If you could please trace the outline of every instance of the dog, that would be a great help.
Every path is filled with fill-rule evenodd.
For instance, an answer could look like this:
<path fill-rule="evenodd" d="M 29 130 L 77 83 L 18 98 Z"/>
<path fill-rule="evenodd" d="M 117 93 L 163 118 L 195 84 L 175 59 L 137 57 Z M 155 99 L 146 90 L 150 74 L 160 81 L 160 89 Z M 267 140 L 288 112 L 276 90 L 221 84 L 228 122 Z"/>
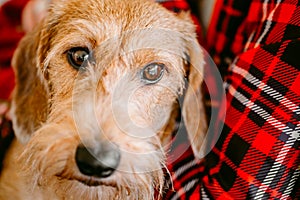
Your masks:
<path fill-rule="evenodd" d="M 205 114 L 200 87 L 203 81 L 203 68 L 204 62 L 203 53 L 198 43 L 194 25 L 188 12 L 174 13 L 149 0 L 132 0 L 128 1 L 110 0 L 53 0 L 47 15 L 39 25 L 22 39 L 14 55 L 12 63 L 16 74 L 16 86 L 13 92 L 11 114 L 16 139 L 12 143 L 4 161 L 4 166 L 0 180 L 0 199 L 157 199 L 161 199 L 164 191 L 171 188 L 164 188 L 165 177 L 168 173 L 166 166 L 166 159 L 178 115 L 178 108 L 180 108 L 195 157 L 200 159 L 206 128 Z M 178 100 L 181 95 L 184 99 L 182 105 Z"/>

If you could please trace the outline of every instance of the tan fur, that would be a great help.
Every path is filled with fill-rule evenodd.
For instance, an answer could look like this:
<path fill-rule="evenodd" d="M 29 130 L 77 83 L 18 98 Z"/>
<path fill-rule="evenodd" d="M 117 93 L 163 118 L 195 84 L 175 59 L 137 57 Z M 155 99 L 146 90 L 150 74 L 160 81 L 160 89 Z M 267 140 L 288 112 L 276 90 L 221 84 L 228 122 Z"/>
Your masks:
<path fill-rule="evenodd" d="M 175 123 L 174 117 L 177 112 L 174 108 L 177 99 L 185 89 L 184 77 L 185 73 L 184 62 L 187 54 L 190 58 L 189 82 L 183 105 L 183 115 L 194 152 L 197 158 L 201 158 L 201 147 L 206 128 L 201 93 L 198 89 L 203 79 L 203 54 L 197 42 L 194 26 L 187 13 L 174 14 L 157 4 L 150 1 L 142 0 L 121 1 L 117 0 L 55 0 L 43 22 L 22 40 L 14 56 L 13 63 L 16 74 L 16 83 L 11 110 L 14 128 L 17 138 L 6 157 L 0 183 L 0 199 L 154 199 L 155 190 L 161 196 L 163 192 L 165 159 L 168 150 L 165 146 L 170 140 Z M 91 146 L 109 142 L 116 144 L 122 151 L 120 165 L 113 175 L 103 179 L 88 177 L 80 173 L 75 162 L 75 149 L 80 144 Z M 92 50 L 93 60 L 88 63 L 86 70 L 78 71 L 71 67 L 66 58 L 66 52 L 73 47 L 86 47 Z M 164 63 L 167 68 L 162 79 L 157 84 L 147 85 L 140 80 L 139 72 L 142 68 L 152 62 Z M 91 181 L 97 186 L 90 186 L 82 183 Z"/>

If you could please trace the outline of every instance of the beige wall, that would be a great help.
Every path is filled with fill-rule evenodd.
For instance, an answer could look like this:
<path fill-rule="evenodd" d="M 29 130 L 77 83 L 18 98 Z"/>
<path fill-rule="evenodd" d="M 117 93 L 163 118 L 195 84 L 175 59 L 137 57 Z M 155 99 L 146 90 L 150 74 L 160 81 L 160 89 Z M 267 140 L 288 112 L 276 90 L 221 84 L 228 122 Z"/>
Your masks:
<path fill-rule="evenodd" d="M 199 9 L 200 17 L 204 27 L 203 27 L 206 32 L 207 28 L 207 27 L 210 21 L 213 7 L 214 7 L 215 1 L 216 0 L 200 0 L 199 7 Z"/>

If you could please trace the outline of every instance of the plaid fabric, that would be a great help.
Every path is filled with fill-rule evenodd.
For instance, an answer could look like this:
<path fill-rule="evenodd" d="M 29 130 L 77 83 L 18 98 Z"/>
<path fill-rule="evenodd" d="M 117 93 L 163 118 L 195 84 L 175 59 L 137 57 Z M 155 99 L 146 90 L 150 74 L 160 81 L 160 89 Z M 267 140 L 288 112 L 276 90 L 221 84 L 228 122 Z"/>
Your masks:
<path fill-rule="evenodd" d="M 11 67 L 11 59 L 14 51 L 20 39 L 23 37 L 24 33 L 21 29 L 21 13 L 28 0 L 9 0 L 1 3 L 0 8 L 0 73 L 0 175 L 3 165 L 3 160 L 8 149 L 14 137 L 14 134 L 12 128 L 12 122 L 6 116 L 9 104 L 10 95 L 14 87 L 14 73 Z"/>
<path fill-rule="evenodd" d="M 8 149 L 8 148 L 12 141 L 14 137 L 13 129 L 12 128 L 12 124 L 11 120 L 8 119 L 6 115 L 8 110 L 9 104 L 9 103 L 4 101 L 0 101 L 0 175 L 3 165 L 3 160 Z"/>
<path fill-rule="evenodd" d="M 0 99 L 9 99 L 12 90 L 14 86 L 14 75 L 13 71 L 11 67 L 11 59 L 14 51 L 19 41 L 25 33 L 21 29 L 21 12 L 28 0 L 11 0 L 9 1 L 5 1 L 0 7 L 0 66 Z"/>
<path fill-rule="evenodd" d="M 221 135 L 216 145 L 202 163 L 197 163 L 194 159 L 190 149 L 181 147 L 182 145 L 175 146 L 172 153 L 180 153 L 184 155 L 169 165 L 172 176 L 173 183 L 163 199 L 298 199 L 300 195 L 300 183 L 299 179 L 300 167 L 299 135 L 300 131 L 300 62 L 299 58 L 300 46 L 300 2 L 295 0 L 268 1 L 254 0 L 241 1 L 235 0 L 217 0 L 213 16 L 207 36 L 207 48 L 224 77 L 225 81 L 227 111 L 224 122 L 220 120 L 216 125 L 216 130 L 220 125 L 224 125 Z M 183 145 L 188 145 L 186 140 Z"/>

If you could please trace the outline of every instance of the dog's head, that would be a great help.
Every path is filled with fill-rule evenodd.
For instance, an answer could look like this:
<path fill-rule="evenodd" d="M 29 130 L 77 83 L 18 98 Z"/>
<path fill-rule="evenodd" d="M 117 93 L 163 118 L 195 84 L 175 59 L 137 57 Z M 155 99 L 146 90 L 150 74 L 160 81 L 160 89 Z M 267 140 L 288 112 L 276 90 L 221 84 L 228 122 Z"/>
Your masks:
<path fill-rule="evenodd" d="M 123 195 L 146 199 L 152 197 L 155 189 L 162 190 L 163 181 L 164 149 L 163 144 L 170 136 L 170 131 L 166 131 L 174 121 L 172 117 L 177 97 L 185 93 L 182 112 L 194 153 L 198 158 L 206 127 L 200 88 L 203 78 L 203 55 L 195 34 L 195 28 L 187 13 L 175 14 L 168 11 L 159 5 L 150 1 L 134 0 L 129 1 L 93 0 L 55 0 L 46 17 L 36 29 L 22 40 L 14 56 L 13 63 L 16 74 L 16 86 L 13 97 L 13 106 L 12 110 L 14 129 L 19 140 L 26 144 L 26 149 L 20 160 L 30 164 L 25 172 L 34 173 L 32 180 L 44 190 L 54 189 L 58 196 L 85 195 L 93 199 Z M 101 169 L 97 165 L 98 173 L 85 166 L 93 156 L 110 169 Z"/>

